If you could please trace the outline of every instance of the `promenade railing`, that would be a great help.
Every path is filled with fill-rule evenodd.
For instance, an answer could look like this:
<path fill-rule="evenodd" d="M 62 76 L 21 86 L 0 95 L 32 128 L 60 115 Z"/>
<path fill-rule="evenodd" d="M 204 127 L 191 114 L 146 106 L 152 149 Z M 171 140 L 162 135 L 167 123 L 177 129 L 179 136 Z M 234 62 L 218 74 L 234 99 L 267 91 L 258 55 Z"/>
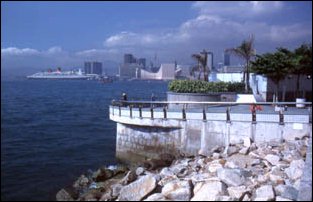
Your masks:
<path fill-rule="evenodd" d="M 284 111 L 291 107 L 301 104 L 304 106 L 303 108 L 308 110 L 310 123 L 312 123 L 312 102 L 206 102 L 184 101 L 135 101 L 113 100 L 111 105 L 113 108 L 118 107 L 119 111 L 119 116 L 121 116 L 121 111 L 123 107 L 129 109 L 129 116 L 132 117 L 132 113 L 134 108 L 138 108 L 139 113 L 139 117 L 142 118 L 142 109 L 150 109 L 150 118 L 154 120 L 154 113 L 155 109 L 163 109 L 163 118 L 167 120 L 167 114 L 169 110 L 169 105 L 175 105 L 180 106 L 178 110 L 176 107 L 175 111 L 180 110 L 182 114 L 182 120 L 186 120 L 186 110 L 188 109 L 188 105 L 191 104 L 194 106 L 195 104 L 199 106 L 197 109 L 201 109 L 203 116 L 203 120 L 206 121 L 207 111 L 210 107 L 226 107 L 225 114 L 226 112 L 226 121 L 230 123 L 230 112 L 232 106 L 244 105 L 248 105 L 251 113 L 251 119 L 252 123 L 256 123 L 256 114 L 258 110 L 262 111 L 262 106 L 273 106 L 279 114 L 279 123 L 283 125 L 284 123 Z M 192 108 L 195 109 L 195 107 Z"/>

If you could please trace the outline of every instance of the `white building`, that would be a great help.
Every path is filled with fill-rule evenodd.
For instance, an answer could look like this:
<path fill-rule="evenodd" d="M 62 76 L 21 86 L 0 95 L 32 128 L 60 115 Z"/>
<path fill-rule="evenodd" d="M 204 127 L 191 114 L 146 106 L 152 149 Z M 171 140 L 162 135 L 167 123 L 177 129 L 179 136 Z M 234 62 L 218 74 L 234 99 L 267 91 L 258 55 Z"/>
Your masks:
<path fill-rule="evenodd" d="M 140 69 L 140 78 L 143 79 L 163 80 L 171 80 L 175 79 L 175 64 L 173 63 L 169 63 L 171 64 L 161 64 L 160 69 L 155 73 L 142 69 Z"/>

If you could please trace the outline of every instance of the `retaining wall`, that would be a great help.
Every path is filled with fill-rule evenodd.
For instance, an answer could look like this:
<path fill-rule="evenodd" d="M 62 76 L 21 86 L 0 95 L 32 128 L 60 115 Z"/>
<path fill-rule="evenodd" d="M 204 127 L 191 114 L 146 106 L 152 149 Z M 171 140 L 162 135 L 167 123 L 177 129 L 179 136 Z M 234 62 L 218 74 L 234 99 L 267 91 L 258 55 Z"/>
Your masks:
<path fill-rule="evenodd" d="M 230 121 L 226 121 L 226 113 L 205 113 L 206 120 L 203 120 L 203 113 L 199 112 L 186 111 L 185 120 L 181 111 L 167 111 L 165 119 L 163 109 L 154 109 L 152 118 L 150 109 L 142 109 L 141 116 L 138 109 L 131 110 L 127 107 L 121 107 L 121 108 L 110 106 L 110 119 L 117 122 L 116 155 L 119 160 L 126 162 L 139 162 L 149 158 L 157 158 L 159 154 L 164 153 L 194 155 L 198 154 L 199 150 L 205 152 L 217 145 L 227 145 L 230 143 L 238 143 L 245 137 L 249 137 L 256 142 L 261 142 L 273 140 L 292 139 L 296 137 L 300 138 L 309 134 L 311 126 L 309 119 L 309 115 L 302 114 L 296 115 L 285 115 L 283 124 L 280 123 L 279 114 L 256 114 L 256 122 L 251 122 L 251 114 L 243 113 L 230 113 Z"/>

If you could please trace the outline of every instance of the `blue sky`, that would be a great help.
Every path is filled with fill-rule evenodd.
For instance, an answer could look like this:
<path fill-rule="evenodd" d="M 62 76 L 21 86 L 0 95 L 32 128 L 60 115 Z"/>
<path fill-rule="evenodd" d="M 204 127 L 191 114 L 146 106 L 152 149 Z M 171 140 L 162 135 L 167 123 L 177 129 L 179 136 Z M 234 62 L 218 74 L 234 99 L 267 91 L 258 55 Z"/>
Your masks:
<path fill-rule="evenodd" d="M 132 53 L 138 57 L 145 57 L 149 60 L 157 54 L 160 62 L 172 62 L 176 60 L 182 64 L 189 64 L 193 62 L 190 55 L 205 49 L 213 51 L 215 63 L 221 61 L 223 50 L 230 47 L 234 47 L 238 45 L 251 34 L 255 34 L 255 47 L 258 53 L 262 53 L 275 50 L 276 47 L 282 46 L 292 49 L 304 42 L 312 42 L 312 2 L 257 2 L 252 2 L 1 2 L 1 53 L 2 69 L 11 69 L 15 71 L 22 69 L 32 70 L 36 68 L 46 69 L 50 67 L 62 66 L 67 67 L 82 66 L 84 60 L 113 61 L 117 63 L 122 62 L 124 53 Z M 239 61 L 232 58 L 233 63 Z"/>

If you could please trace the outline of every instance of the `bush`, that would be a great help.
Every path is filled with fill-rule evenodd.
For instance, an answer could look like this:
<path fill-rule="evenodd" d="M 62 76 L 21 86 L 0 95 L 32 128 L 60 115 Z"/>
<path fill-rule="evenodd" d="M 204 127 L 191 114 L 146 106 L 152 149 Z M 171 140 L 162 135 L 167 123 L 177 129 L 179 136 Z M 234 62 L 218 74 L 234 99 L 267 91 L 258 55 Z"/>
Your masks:
<path fill-rule="evenodd" d="M 197 80 L 175 80 L 171 82 L 170 81 L 168 88 L 168 90 L 173 92 L 180 93 L 201 93 L 222 92 L 232 92 L 243 93 L 245 89 L 245 84 L 241 82 L 232 82 L 234 83 L 228 82 L 209 82 Z"/>

